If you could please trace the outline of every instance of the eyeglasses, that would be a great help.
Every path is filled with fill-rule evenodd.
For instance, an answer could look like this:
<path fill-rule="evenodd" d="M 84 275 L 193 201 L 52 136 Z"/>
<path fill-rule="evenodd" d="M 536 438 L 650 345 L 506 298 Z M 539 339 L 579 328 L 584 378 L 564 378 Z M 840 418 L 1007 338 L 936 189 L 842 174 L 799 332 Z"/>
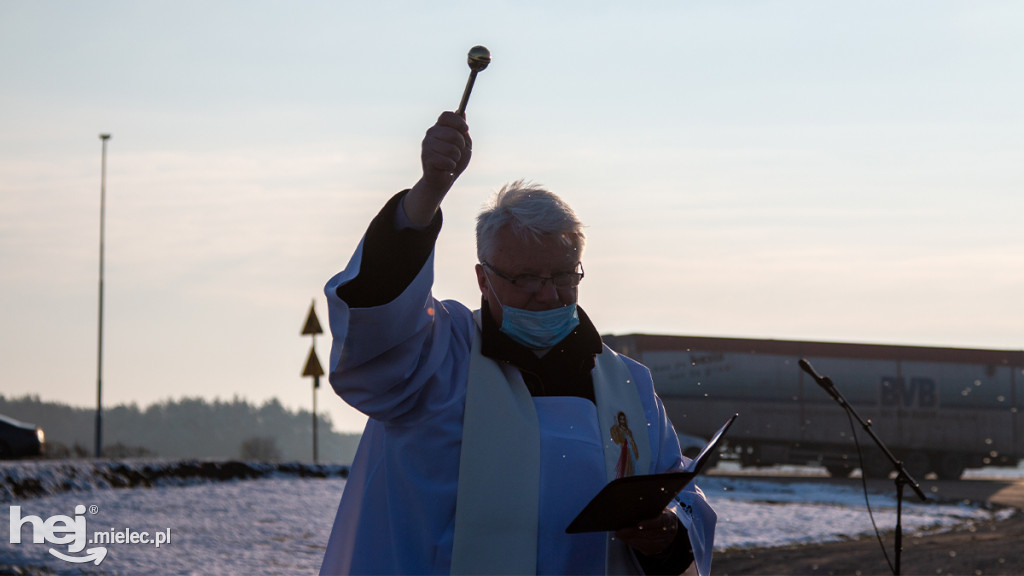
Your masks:
<path fill-rule="evenodd" d="M 581 263 L 579 261 L 571 272 L 561 272 L 549 277 L 526 274 L 519 275 L 512 277 L 505 274 L 495 268 L 487 262 L 481 262 L 481 265 L 495 273 L 499 277 L 526 292 L 539 292 L 549 280 L 557 288 L 578 287 L 585 274 Z"/>

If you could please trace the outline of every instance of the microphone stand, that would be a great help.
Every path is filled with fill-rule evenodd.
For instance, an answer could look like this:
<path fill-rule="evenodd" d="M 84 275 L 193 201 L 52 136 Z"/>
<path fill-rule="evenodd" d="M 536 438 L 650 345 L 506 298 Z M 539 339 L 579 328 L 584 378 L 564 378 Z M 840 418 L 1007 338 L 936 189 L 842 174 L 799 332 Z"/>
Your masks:
<path fill-rule="evenodd" d="M 895 480 L 897 492 L 897 515 L 895 533 L 895 566 L 894 573 L 899 576 L 901 567 L 900 563 L 902 547 L 902 525 L 901 521 L 903 496 L 905 486 L 909 485 L 923 502 L 927 500 L 917 481 L 908 473 L 901 460 L 899 461 L 873 430 L 870 420 L 864 420 L 846 400 L 836 387 L 830 378 L 819 376 L 806 359 L 800 358 L 799 363 L 800 368 L 810 375 L 817 383 L 831 395 L 834 400 L 860 423 L 862 427 L 875 442 L 892 464 L 897 473 Z"/>

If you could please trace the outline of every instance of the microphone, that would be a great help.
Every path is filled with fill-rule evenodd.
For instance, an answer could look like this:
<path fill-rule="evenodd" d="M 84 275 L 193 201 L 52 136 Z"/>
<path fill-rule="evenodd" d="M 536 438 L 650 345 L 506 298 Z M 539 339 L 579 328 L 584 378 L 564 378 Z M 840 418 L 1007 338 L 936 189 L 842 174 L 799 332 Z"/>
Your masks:
<path fill-rule="evenodd" d="M 800 368 L 812 377 L 817 383 L 821 387 L 831 395 L 835 400 L 840 401 L 833 383 L 829 378 L 820 376 L 805 358 L 801 358 L 798 363 Z"/>
<path fill-rule="evenodd" d="M 821 383 L 823 379 L 820 375 L 818 375 L 814 369 L 806 359 L 800 358 L 798 362 L 800 368 L 810 375 L 817 382 Z"/>

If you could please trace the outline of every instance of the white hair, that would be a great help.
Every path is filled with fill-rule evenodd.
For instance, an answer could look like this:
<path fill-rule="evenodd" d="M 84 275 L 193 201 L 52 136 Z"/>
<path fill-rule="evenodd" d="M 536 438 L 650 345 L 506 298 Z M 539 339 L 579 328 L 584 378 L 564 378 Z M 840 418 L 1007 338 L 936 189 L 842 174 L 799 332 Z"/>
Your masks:
<path fill-rule="evenodd" d="M 483 208 L 477 218 L 476 235 L 478 260 L 485 263 L 492 253 L 494 241 L 499 231 L 507 226 L 518 239 L 538 241 L 545 236 L 558 236 L 569 247 L 576 249 L 581 255 L 586 241 L 582 223 L 572 208 L 557 195 L 531 182 L 520 179 L 502 187 Z"/>

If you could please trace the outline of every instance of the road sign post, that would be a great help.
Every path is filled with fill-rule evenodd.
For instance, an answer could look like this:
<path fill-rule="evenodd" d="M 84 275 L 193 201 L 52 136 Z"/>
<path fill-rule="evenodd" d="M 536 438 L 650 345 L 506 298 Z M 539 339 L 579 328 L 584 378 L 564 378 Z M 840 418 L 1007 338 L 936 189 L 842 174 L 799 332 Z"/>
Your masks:
<path fill-rule="evenodd" d="M 313 463 L 318 463 L 318 432 L 317 399 L 316 393 L 319 386 L 319 378 L 324 372 L 315 350 L 315 341 L 316 335 L 324 333 L 315 312 L 315 299 L 310 307 L 306 322 L 300 335 L 308 335 L 312 337 L 312 345 L 302 375 L 303 377 L 313 377 L 312 396 L 312 443 Z"/>

